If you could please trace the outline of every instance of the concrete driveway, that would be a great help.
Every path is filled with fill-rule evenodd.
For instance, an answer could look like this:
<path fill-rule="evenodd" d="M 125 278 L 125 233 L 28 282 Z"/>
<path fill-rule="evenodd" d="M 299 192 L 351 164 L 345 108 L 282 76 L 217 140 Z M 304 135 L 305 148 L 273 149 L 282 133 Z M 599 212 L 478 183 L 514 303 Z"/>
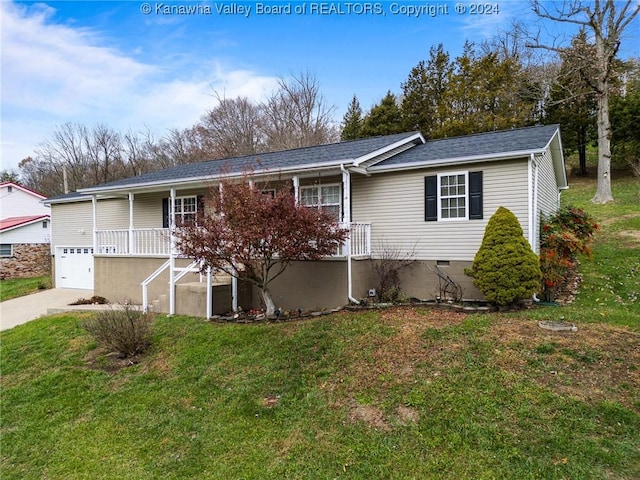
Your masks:
<path fill-rule="evenodd" d="M 94 295 L 92 290 L 76 289 L 51 289 L 4 301 L 0 303 L 0 330 L 6 330 L 29 321 L 40 317 L 46 315 L 51 311 L 57 311 L 74 310 L 69 304 L 81 298 L 90 298 Z"/>

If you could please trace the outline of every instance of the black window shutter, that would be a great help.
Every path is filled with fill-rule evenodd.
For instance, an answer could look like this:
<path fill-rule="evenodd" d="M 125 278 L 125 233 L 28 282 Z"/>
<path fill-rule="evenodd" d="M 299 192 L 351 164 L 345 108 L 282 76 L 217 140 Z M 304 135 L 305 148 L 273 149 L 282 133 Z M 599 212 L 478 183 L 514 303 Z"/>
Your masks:
<path fill-rule="evenodd" d="M 163 198 L 162 201 L 162 208 L 163 228 L 169 228 L 169 198 Z"/>
<path fill-rule="evenodd" d="M 438 217 L 437 210 L 437 176 L 431 176 L 425 177 L 425 221 L 437 221 Z"/>
<path fill-rule="evenodd" d="M 477 171 L 475 172 L 469 172 L 469 220 L 483 219 L 483 188 L 482 171 Z"/>

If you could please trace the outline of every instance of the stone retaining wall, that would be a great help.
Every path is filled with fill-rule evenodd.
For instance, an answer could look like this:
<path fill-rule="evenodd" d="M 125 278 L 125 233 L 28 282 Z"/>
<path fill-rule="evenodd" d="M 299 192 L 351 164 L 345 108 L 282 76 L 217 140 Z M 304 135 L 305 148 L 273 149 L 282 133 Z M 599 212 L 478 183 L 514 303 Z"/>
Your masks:
<path fill-rule="evenodd" d="M 4 279 L 25 278 L 41 276 L 47 276 L 51 274 L 50 244 L 13 244 L 13 256 L 0 258 L 0 278 Z"/>

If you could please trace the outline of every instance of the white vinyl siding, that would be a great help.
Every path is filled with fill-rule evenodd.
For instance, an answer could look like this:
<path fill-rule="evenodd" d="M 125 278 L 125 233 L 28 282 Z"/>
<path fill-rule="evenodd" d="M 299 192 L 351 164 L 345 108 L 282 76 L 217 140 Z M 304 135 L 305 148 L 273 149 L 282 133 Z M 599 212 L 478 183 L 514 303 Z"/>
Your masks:
<path fill-rule="evenodd" d="M 480 163 L 469 166 L 470 170 L 483 172 L 483 202 L 484 218 L 480 220 L 468 220 L 425 222 L 424 202 L 425 194 L 424 177 L 430 175 L 460 173 L 460 168 L 421 169 L 367 176 L 352 175 L 353 222 L 371 222 L 372 249 L 375 253 L 382 243 L 406 250 L 415 249 L 417 260 L 430 260 L 437 259 L 463 261 L 471 261 L 480 246 L 488 220 L 501 205 L 507 207 L 518 217 L 526 237 L 528 232 L 528 207 L 527 158 L 520 160 Z"/>
<path fill-rule="evenodd" d="M 41 203 L 41 198 L 34 194 L 24 191 L 17 187 L 13 186 L 9 193 L 9 185 L 5 185 L 0 188 L 0 198 L 2 198 L 2 218 L 43 215 L 50 215 L 50 208 Z"/>
<path fill-rule="evenodd" d="M 160 192 L 162 193 L 144 194 L 136 194 L 134 198 L 134 228 L 163 228 L 163 219 L 162 200 L 169 197 L 169 192 Z"/>
<path fill-rule="evenodd" d="M 39 220 L 27 225 L 20 226 L 10 230 L 0 233 L 0 243 L 7 244 L 36 244 L 49 243 L 50 239 L 49 228 L 43 228 L 43 220 Z M 48 225 L 50 223 L 46 220 Z"/>
<path fill-rule="evenodd" d="M 537 166 L 537 174 L 534 174 L 534 187 L 537 188 L 537 203 L 534 207 L 535 235 L 536 235 L 534 248 L 535 252 L 539 252 L 540 240 L 540 224 L 542 216 L 548 216 L 554 214 L 559 208 L 559 189 L 553 164 L 551 154 L 548 150 L 543 156 L 539 158 Z M 535 179 L 537 175 L 537 184 L 535 186 Z"/>
<path fill-rule="evenodd" d="M 71 245 L 84 246 L 93 246 L 93 225 L 92 202 L 90 201 L 75 202 L 60 204 L 52 204 L 51 209 L 52 220 L 51 223 L 51 233 L 52 253 L 55 253 L 55 246 L 67 246 Z"/>
<path fill-rule="evenodd" d="M 112 230 L 129 229 L 129 205 L 128 198 L 118 198 L 116 199 L 105 199 L 97 201 L 96 212 L 96 216 L 97 230 Z"/>
<path fill-rule="evenodd" d="M 536 211 L 549 215 L 555 213 L 559 207 L 559 189 L 557 183 L 550 152 L 546 152 L 540 159 L 538 165 L 538 203 Z"/>

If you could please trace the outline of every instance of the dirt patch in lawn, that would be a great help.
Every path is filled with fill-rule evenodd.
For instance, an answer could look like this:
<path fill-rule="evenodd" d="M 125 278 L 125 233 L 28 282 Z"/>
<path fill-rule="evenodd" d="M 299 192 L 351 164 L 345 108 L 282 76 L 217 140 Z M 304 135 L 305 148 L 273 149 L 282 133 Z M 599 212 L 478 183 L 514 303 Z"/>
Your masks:
<path fill-rule="evenodd" d="M 640 334 L 627 328 L 601 324 L 590 324 L 578 325 L 578 332 L 554 332 L 542 329 L 533 321 L 502 319 L 492 327 L 491 334 L 499 347 L 496 352 L 496 362 L 500 367 L 527 377 L 541 385 L 549 388 L 559 395 L 566 395 L 586 401 L 597 401 L 608 400 L 618 402 L 626 407 L 640 411 L 637 394 L 640 389 Z"/>

